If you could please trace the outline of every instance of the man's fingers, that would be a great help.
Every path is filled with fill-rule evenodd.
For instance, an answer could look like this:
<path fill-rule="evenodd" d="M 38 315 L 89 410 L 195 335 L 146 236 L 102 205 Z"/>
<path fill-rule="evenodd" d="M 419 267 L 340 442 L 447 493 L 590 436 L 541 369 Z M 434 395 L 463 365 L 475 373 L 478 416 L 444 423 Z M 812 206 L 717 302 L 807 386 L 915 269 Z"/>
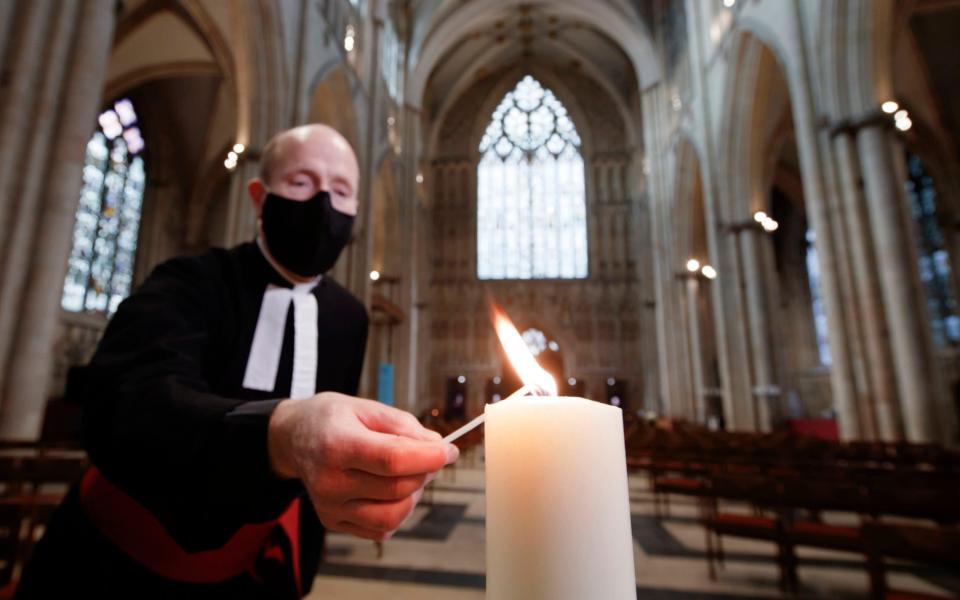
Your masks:
<path fill-rule="evenodd" d="M 412 512 L 417 500 L 411 496 L 397 501 L 371 501 L 361 500 L 347 502 L 342 508 L 343 520 L 368 530 L 383 533 L 395 531 Z"/>
<path fill-rule="evenodd" d="M 332 531 L 351 534 L 362 538 L 380 542 L 385 541 L 391 537 L 394 532 L 382 532 L 374 531 L 346 521 L 343 521 L 327 528 Z"/>
<path fill-rule="evenodd" d="M 387 477 L 357 470 L 347 471 L 347 477 L 350 487 L 349 492 L 350 498 L 355 499 L 394 501 L 409 497 L 425 485 L 426 475 L 414 475 L 398 477 Z"/>
<path fill-rule="evenodd" d="M 459 452 L 455 446 L 437 441 L 425 441 L 372 432 L 358 441 L 347 457 L 346 467 L 356 469 L 373 474 L 391 477 L 421 475 L 433 472 L 456 460 Z"/>
<path fill-rule="evenodd" d="M 423 427 L 412 414 L 383 404 L 371 402 L 365 406 L 363 410 L 358 412 L 358 416 L 367 428 L 381 433 L 392 434 L 427 441 L 435 441 L 441 439 L 440 434 Z"/>

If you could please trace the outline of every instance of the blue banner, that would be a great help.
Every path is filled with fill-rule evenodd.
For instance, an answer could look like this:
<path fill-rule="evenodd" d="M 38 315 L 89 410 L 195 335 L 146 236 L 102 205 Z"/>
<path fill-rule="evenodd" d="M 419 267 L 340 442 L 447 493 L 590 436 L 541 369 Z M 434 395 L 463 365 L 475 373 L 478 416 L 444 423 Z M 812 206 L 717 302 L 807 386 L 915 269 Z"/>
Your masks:
<path fill-rule="evenodd" d="M 394 406 L 394 365 L 391 363 L 380 363 L 378 373 L 378 390 L 377 397 L 379 401 L 387 405 Z"/>

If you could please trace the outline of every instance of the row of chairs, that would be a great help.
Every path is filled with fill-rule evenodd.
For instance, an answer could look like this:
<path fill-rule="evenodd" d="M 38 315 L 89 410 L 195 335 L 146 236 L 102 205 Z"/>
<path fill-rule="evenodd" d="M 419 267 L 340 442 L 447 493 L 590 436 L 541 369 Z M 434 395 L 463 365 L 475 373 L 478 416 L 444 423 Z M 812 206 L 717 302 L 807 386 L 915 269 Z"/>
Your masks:
<path fill-rule="evenodd" d="M 12 596 L 20 570 L 31 552 L 36 541 L 71 485 L 81 477 L 88 464 L 86 456 L 80 449 L 52 448 L 32 443 L 7 443 L 0 443 L 0 599 Z"/>
<path fill-rule="evenodd" d="M 911 525 L 914 536 L 919 539 L 926 535 L 929 561 L 954 568 L 960 566 L 960 555 L 955 552 L 960 536 L 956 526 L 960 519 L 960 491 L 956 487 L 909 489 L 893 485 L 869 488 L 858 484 L 798 477 L 772 478 L 766 475 L 736 475 L 724 474 L 705 477 L 703 486 L 695 491 L 688 488 L 672 488 L 667 480 L 658 482 L 662 489 L 700 497 L 701 515 L 707 538 L 707 558 L 711 576 L 715 577 L 714 561 L 722 562 L 723 554 L 721 536 L 725 535 L 770 541 L 776 545 L 781 588 L 795 592 L 798 586 L 796 548 L 802 546 L 859 553 L 879 559 L 868 563 L 874 570 L 882 566 L 885 553 L 872 542 L 879 536 L 893 534 L 903 521 L 889 521 L 893 517 L 932 522 L 921 526 Z M 859 517 L 859 524 L 829 522 L 822 517 L 825 512 L 850 513 Z M 747 504 L 753 508 L 752 514 L 721 508 L 724 500 Z M 885 598 L 883 578 L 872 577 L 875 598 Z"/>
<path fill-rule="evenodd" d="M 628 426 L 628 454 L 631 466 L 649 473 L 657 515 L 669 510 L 669 494 L 697 497 L 706 536 L 709 574 L 716 577 L 715 565 L 723 563 L 722 535 L 766 540 L 776 545 L 781 589 L 795 591 L 798 586 L 796 547 L 807 546 L 861 553 L 866 557 L 873 598 L 898 598 L 886 587 L 885 560 L 904 559 L 944 565 L 953 569 L 960 568 L 960 490 L 956 456 L 950 451 L 932 446 L 911 447 L 907 444 L 840 444 L 776 434 L 730 434 L 683 427 L 672 430 Z M 856 515 L 855 524 L 828 523 L 821 517 L 826 511 Z M 753 507 L 751 513 L 730 511 L 728 500 Z M 903 524 L 902 518 L 912 519 L 911 524 Z"/>

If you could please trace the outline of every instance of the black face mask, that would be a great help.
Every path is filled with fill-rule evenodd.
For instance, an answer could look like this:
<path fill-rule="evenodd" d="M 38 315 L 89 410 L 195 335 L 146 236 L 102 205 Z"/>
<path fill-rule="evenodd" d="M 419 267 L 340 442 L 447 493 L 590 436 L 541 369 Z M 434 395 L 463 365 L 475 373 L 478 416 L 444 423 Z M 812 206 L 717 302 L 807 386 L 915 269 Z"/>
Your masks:
<path fill-rule="evenodd" d="M 305 277 L 312 277 L 328 271 L 333 265 L 349 240 L 354 218 L 333 208 L 329 193 L 321 191 L 307 201 L 295 201 L 271 193 L 267 195 L 263 207 L 261 222 L 266 244 L 273 258 L 292 272 Z"/>

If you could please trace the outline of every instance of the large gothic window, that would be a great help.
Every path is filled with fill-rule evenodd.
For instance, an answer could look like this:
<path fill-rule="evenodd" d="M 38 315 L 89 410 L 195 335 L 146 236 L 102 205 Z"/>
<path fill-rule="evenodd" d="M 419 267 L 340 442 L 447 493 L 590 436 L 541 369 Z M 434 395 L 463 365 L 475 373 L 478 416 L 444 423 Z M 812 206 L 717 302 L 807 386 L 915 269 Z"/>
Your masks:
<path fill-rule="evenodd" d="M 76 214 L 67 274 L 64 283 L 61 305 L 65 310 L 95 312 L 111 315 L 131 289 L 145 178 L 144 162 L 140 154 L 144 147 L 133 105 L 128 99 L 121 99 L 98 117 L 99 127 L 87 144 L 82 188 Z"/>
<path fill-rule="evenodd" d="M 951 266 L 944 236 L 938 220 L 936 203 L 937 195 L 932 177 L 926 172 L 920 157 L 908 152 L 906 157 L 907 169 L 906 194 L 914 220 L 919 259 L 919 268 L 935 343 L 942 345 L 960 343 L 960 319 L 956 300 L 951 281 Z"/>
<path fill-rule="evenodd" d="M 503 99 L 495 111 L 479 146 L 477 226 L 477 271 L 479 279 L 585 278 L 588 269 L 584 165 L 580 150 L 580 138 L 565 108 L 550 90 L 528 74 Z"/>

